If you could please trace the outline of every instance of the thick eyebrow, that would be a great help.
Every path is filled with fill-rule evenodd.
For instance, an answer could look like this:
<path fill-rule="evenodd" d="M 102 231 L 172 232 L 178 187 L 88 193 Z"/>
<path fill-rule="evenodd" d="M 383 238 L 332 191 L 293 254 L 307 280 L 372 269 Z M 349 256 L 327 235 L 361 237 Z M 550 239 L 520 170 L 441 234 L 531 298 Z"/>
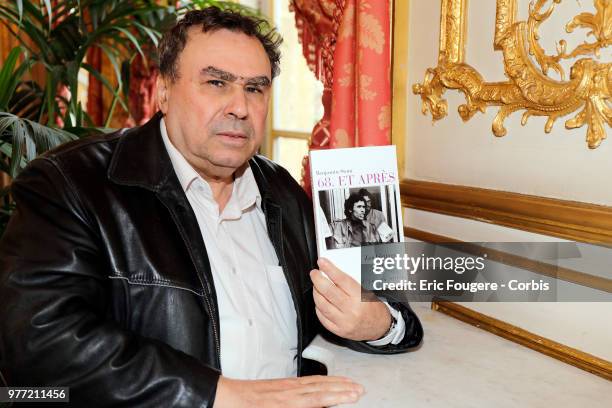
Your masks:
<path fill-rule="evenodd" d="M 201 75 L 208 75 L 230 82 L 234 82 L 240 79 L 245 81 L 247 85 L 256 86 L 267 87 L 271 85 L 271 81 L 266 75 L 249 78 L 239 77 L 229 72 L 220 69 L 213 66 L 209 66 L 201 70 Z"/>
<path fill-rule="evenodd" d="M 253 86 L 268 87 L 272 84 L 271 83 L 270 79 L 266 76 L 257 76 L 259 77 L 255 77 L 247 79 L 247 84 Z"/>

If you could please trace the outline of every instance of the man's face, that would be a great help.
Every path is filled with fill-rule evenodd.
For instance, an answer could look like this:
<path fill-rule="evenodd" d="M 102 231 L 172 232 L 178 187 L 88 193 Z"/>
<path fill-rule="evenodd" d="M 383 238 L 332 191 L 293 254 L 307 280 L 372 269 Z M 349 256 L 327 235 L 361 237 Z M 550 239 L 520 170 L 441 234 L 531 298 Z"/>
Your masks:
<path fill-rule="evenodd" d="M 173 82 L 168 78 L 158 79 L 158 101 L 164 114 L 169 136 L 174 145 L 200 174 L 212 178 L 224 178 L 230 176 L 249 159 L 253 156 L 263 141 L 271 83 L 271 66 L 264 48 L 256 38 L 224 29 L 206 33 L 195 27 L 190 29 L 185 47 L 178 57 L 178 78 Z"/>
<path fill-rule="evenodd" d="M 372 207 L 371 198 L 368 196 L 363 196 L 363 200 L 365 204 L 365 215 L 368 215 Z"/>
<path fill-rule="evenodd" d="M 364 201 L 362 200 L 358 200 L 360 201 L 355 202 L 353 206 L 353 209 L 351 213 L 354 220 L 364 220 L 366 211 L 366 207 Z"/>

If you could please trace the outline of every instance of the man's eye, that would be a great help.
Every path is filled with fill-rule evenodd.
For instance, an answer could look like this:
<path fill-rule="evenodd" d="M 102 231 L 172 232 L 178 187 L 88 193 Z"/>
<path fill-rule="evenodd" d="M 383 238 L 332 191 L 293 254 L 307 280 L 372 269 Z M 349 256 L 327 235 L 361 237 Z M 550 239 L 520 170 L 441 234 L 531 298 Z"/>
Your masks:
<path fill-rule="evenodd" d="M 262 93 L 262 91 L 259 87 L 255 87 L 251 86 L 246 88 L 247 92 L 252 93 Z"/>
<path fill-rule="evenodd" d="M 218 87 L 222 87 L 226 84 L 223 81 L 219 80 L 208 80 L 207 83 L 213 86 Z"/>

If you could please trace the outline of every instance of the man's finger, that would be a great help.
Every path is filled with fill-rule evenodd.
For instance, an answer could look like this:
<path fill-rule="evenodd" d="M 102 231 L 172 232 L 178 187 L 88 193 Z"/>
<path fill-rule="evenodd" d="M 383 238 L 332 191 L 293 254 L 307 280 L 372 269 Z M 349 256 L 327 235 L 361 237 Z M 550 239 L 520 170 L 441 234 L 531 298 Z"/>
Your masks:
<path fill-rule="evenodd" d="M 306 394 L 300 397 L 296 405 L 298 408 L 313 408 L 333 406 L 340 404 L 344 404 L 357 402 L 361 395 L 355 391 L 330 391 L 328 392 L 318 392 Z"/>
<path fill-rule="evenodd" d="M 330 302 L 340 310 L 346 309 L 346 303 L 350 301 L 350 299 L 347 294 L 328 279 L 323 276 L 321 271 L 315 269 L 311 271 L 310 275 L 315 289 Z"/>
<path fill-rule="evenodd" d="M 319 309 L 315 307 L 315 312 L 319 320 L 324 327 L 333 333 L 342 337 L 340 333 L 341 332 L 338 326 L 330 320 L 325 316 L 323 314 Z"/>
<path fill-rule="evenodd" d="M 326 317 L 335 323 L 336 322 L 340 322 L 347 317 L 345 317 L 343 312 L 330 302 L 321 294 L 315 288 L 313 291 L 313 297 L 316 307 L 323 312 Z"/>
<path fill-rule="evenodd" d="M 355 382 L 339 381 L 320 381 L 307 384 L 301 387 L 299 391 L 304 394 L 319 392 L 332 392 L 353 391 L 359 394 L 363 394 L 363 387 Z"/>
<path fill-rule="evenodd" d="M 347 274 L 335 266 L 332 262 L 325 258 L 319 258 L 317 262 L 320 270 L 326 273 L 329 278 L 336 286 L 342 290 L 349 296 L 354 296 L 355 294 L 360 292 L 360 284 Z"/>
<path fill-rule="evenodd" d="M 345 403 L 356 402 L 365 392 L 363 386 L 346 377 L 311 376 L 310 378 L 306 377 L 308 382 L 304 386 L 297 390 L 298 396 L 294 400 L 299 407 L 310 408 L 335 405 Z"/>
<path fill-rule="evenodd" d="M 316 375 L 308 375 L 310 376 L 297 377 L 297 381 L 301 384 L 308 384 L 318 382 L 327 381 L 344 382 L 348 382 L 357 384 L 351 378 L 342 376 L 338 376 Z"/>

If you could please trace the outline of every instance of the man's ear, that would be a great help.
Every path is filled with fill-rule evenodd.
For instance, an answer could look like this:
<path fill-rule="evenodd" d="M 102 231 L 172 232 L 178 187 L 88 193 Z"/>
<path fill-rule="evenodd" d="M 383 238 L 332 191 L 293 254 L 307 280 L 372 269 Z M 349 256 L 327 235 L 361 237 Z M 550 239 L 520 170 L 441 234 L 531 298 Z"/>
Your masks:
<path fill-rule="evenodd" d="M 168 80 L 164 76 L 158 75 L 156 82 L 156 97 L 158 108 L 162 113 L 166 114 L 168 107 L 168 99 L 169 95 Z"/>

